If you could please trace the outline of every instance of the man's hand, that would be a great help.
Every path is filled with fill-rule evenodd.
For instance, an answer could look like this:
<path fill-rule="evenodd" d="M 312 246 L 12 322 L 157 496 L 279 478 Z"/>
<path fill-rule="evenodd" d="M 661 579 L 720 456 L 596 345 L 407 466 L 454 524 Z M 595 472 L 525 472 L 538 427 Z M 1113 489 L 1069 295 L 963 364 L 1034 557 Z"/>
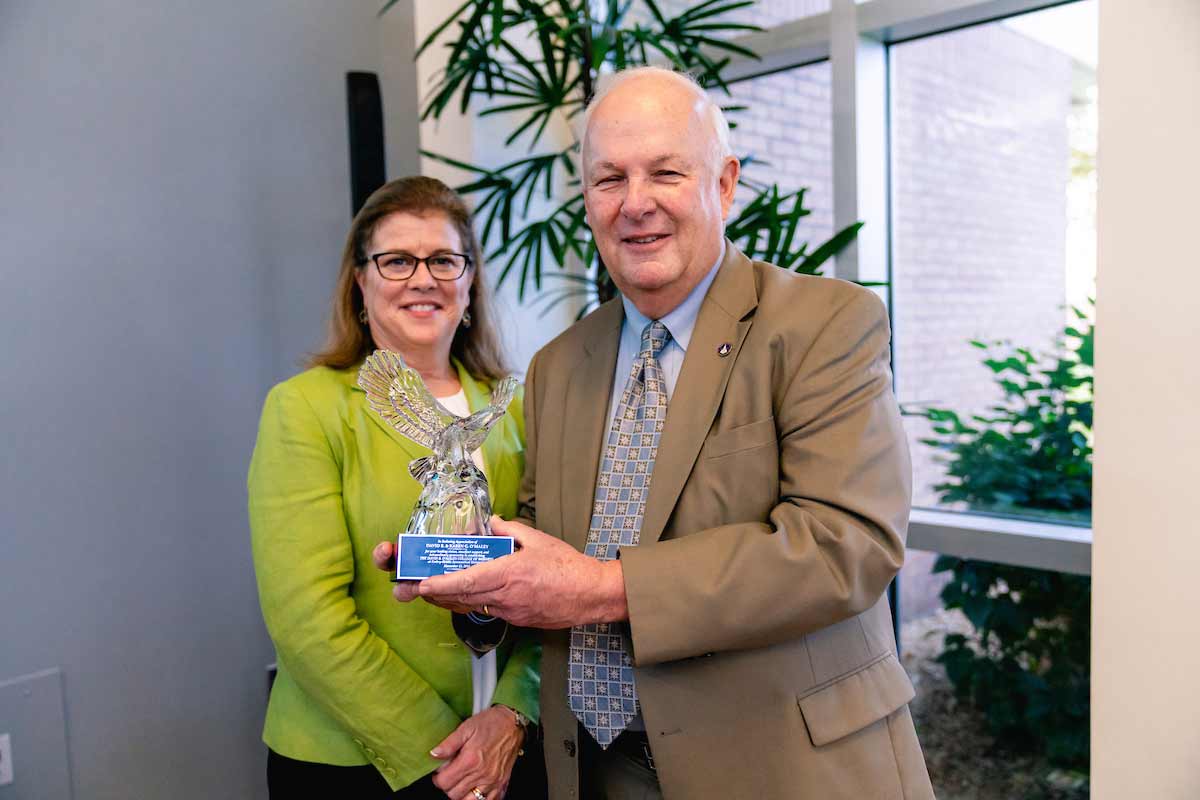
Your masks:
<path fill-rule="evenodd" d="M 549 629 L 563 629 L 579 624 L 620 621 L 628 618 L 622 569 L 619 561 L 602 561 L 583 555 L 565 542 L 517 522 L 508 522 L 493 516 L 491 526 L 496 535 L 512 536 L 519 549 L 513 554 L 451 574 L 431 577 L 420 582 L 398 583 L 393 592 L 398 601 L 408 602 L 419 597 L 433 604 L 459 613 L 484 610 L 519 626 Z M 373 559 L 378 569 L 389 570 L 394 562 L 394 546 L 385 542 L 374 548 Z"/>
<path fill-rule="evenodd" d="M 433 775 L 433 783 L 453 800 L 474 800 L 472 790 L 477 788 L 490 800 L 502 800 L 506 793 L 512 769 L 524 739 L 524 731 L 516 724 L 511 710 L 494 706 L 464 720 L 457 729 L 431 751 L 432 756 L 446 761 Z"/>

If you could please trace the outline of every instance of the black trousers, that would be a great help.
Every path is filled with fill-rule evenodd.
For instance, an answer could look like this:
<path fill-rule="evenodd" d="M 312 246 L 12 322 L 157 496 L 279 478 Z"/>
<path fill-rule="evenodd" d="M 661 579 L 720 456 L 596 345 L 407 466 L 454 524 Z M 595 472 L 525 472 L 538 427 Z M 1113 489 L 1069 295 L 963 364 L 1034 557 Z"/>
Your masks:
<path fill-rule="evenodd" d="M 408 786 L 394 792 L 374 767 L 369 765 L 345 767 L 293 760 L 268 749 L 267 776 L 270 800 L 344 800 L 370 800 L 399 797 L 403 800 L 446 800 L 446 795 L 434 785 L 429 775 Z M 512 800 L 547 800 L 547 789 L 544 761 L 539 737 L 531 735 L 525 747 L 525 755 L 519 758 L 514 767 L 507 796 Z"/>
<path fill-rule="evenodd" d="M 621 751 L 615 744 L 607 750 L 602 750 L 587 730 L 579 725 L 579 734 L 581 782 L 581 800 L 663 800 L 657 775 L 641 763 L 635 761 Z"/>
<path fill-rule="evenodd" d="M 374 800 L 378 798 L 402 798 L 406 800 L 446 800 L 446 795 L 434 785 L 429 775 L 408 786 L 393 792 L 385 780 L 373 766 L 339 766 L 295 760 L 268 750 L 267 776 L 270 800 L 340 800 L 344 798 L 356 800 Z"/>

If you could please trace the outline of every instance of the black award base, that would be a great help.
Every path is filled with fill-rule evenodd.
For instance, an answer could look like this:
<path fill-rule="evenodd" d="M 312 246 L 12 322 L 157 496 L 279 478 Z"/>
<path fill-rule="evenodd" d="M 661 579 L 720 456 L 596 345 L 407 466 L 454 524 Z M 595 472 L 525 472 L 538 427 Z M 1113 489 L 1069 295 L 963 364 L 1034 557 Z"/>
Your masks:
<path fill-rule="evenodd" d="M 506 636 L 509 626 L 505 620 L 475 612 L 470 612 L 466 614 L 452 613 L 452 626 L 460 639 L 477 657 L 483 655 L 499 646 Z"/>

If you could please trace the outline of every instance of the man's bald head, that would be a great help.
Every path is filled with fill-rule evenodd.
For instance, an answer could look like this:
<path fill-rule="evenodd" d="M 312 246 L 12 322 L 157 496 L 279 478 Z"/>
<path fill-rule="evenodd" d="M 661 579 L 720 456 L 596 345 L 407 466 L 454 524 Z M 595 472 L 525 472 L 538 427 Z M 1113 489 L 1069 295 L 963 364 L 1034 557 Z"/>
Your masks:
<path fill-rule="evenodd" d="M 604 85 L 588 112 L 583 143 L 583 184 L 588 223 L 605 266 L 620 291 L 645 315 L 656 320 L 677 306 L 712 268 L 721 253 L 724 223 L 731 209 L 740 170 L 738 160 L 728 152 L 728 127 L 720 111 L 701 88 L 684 76 L 661 68 L 641 68 L 617 74 Z"/>
<path fill-rule="evenodd" d="M 733 155 L 729 140 L 729 126 L 722 110 L 690 75 L 658 66 L 642 66 L 627 69 L 601 77 L 595 93 L 584 114 L 581 147 L 584 172 L 587 171 L 589 154 L 588 144 L 593 116 L 609 99 L 618 102 L 629 101 L 631 96 L 652 103 L 659 101 L 667 102 L 683 100 L 708 128 L 712 145 L 712 166 L 719 170 L 725 158 Z"/>

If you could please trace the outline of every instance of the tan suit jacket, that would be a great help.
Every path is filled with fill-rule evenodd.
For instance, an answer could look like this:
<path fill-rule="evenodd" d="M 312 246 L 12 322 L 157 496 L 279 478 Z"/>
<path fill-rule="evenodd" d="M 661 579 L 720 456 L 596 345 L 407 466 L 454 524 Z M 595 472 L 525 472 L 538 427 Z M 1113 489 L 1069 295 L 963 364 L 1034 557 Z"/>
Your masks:
<path fill-rule="evenodd" d="M 914 689 L 897 659 L 885 589 L 902 563 L 911 492 L 909 455 L 891 385 L 888 320 L 876 295 L 848 282 L 800 275 L 746 257 L 727 242 L 726 256 L 703 303 L 670 404 L 647 499 L 639 547 L 621 550 L 629 610 L 636 686 L 666 800 L 793 798 L 799 800 L 858 800 L 931 798 L 933 794 L 907 706 Z M 520 500 L 522 517 L 582 550 L 585 544 L 623 317 L 621 302 L 608 302 L 535 355 L 526 380 L 527 460 Z M 551 798 L 579 797 L 577 724 L 565 701 L 569 630 L 547 632 L 543 661 L 542 708 Z"/>

